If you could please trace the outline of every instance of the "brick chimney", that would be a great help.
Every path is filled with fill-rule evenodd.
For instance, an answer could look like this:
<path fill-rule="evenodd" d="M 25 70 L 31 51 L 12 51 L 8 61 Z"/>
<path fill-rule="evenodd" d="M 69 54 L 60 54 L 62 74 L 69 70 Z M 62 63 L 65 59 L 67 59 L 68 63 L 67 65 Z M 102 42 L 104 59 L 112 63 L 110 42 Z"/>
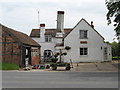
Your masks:
<path fill-rule="evenodd" d="M 64 11 L 58 11 L 57 14 L 57 30 L 58 32 L 62 32 L 64 29 Z"/>

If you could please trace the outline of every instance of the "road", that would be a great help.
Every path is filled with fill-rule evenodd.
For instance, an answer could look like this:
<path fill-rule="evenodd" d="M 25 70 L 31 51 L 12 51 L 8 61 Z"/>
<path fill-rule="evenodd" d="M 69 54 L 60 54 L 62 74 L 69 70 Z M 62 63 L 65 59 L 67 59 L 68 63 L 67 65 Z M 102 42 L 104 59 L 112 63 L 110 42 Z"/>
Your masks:
<path fill-rule="evenodd" d="M 22 71 L 18 72 L 14 71 L 3 71 L 2 74 L 2 88 L 118 88 L 118 73 L 116 72 L 61 72 L 63 71 L 59 72 L 34 72 Z"/>

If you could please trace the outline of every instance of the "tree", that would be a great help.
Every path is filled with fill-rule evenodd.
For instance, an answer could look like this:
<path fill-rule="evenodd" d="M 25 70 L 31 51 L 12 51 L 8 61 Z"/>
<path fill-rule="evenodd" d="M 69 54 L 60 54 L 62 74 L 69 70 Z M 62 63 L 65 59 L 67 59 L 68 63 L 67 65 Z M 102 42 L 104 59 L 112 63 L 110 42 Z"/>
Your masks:
<path fill-rule="evenodd" d="M 108 11 L 107 15 L 105 16 L 107 16 L 108 24 L 108 25 L 112 23 L 113 22 L 114 22 L 114 26 L 115 28 L 114 29 L 116 33 L 116 36 L 120 36 L 120 1 L 118 0 L 106 0 L 106 4 Z"/>
<path fill-rule="evenodd" d="M 113 57 L 117 57 L 118 55 L 118 43 L 117 42 L 113 42 L 111 43 L 112 47 L 112 55 Z"/>

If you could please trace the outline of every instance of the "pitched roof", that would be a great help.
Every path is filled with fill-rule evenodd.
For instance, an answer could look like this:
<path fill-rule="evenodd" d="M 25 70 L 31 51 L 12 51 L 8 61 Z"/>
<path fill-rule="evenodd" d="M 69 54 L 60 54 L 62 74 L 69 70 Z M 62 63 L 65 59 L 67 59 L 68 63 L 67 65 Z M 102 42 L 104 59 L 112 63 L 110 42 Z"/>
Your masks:
<path fill-rule="evenodd" d="M 92 27 L 83 17 L 76 25 L 72 30 L 74 30 L 74 29 L 81 21 L 85 21 L 95 32 L 103 38 L 104 41 L 104 37 L 101 35 L 93 28 Z"/>
<path fill-rule="evenodd" d="M 53 37 L 57 36 L 56 35 L 56 29 L 45 29 L 45 35 L 51 35 Z M 31 37 L 40 37 L 40 29 L 32 29 L 30 36 Z M 64 37 L 68 35 L 72 30 L 71 28 L 65 28 L 64 31 L 65 35 L 64 33 Z"/>
<path fill-rule="evenodd" d="M 57 42 L 56 47 L 63 46 L 64 46 L 64 43 L 58 43 Z"/>
<path fill-rule="evenodd" d="M 20 42 L 26 45 L 35 46 L 41 47 L 40 46 L 40 45 L 30 37 L 27 35 L 21 32 L 19 32 L 10 28 L 6 27 L 7 26 L 2 25 L 2 30 L 8 33 L 12 36 L 13 36 Z"/>
<path fill-rule="evenodd" d="M 40 37 L 40 30 L 38 29 L 32 29 L 30 36 L 31 37 Z"/>
<path fill-rule="evenodd" d="M 91 26 L 86 20 L 82 18 L 81 21 L 84 20 L 94 31 L 103 38 L 104 41 L 104 37 L 99 33 L 97 32 L 99 31 L 95 30 L 96 29 L 91 27 L 95 27 L 93 26 Z"/>
<path fill-rule="evenodd" d="M 56 35 L 56 29 L 45 29 L 45 35 L 51 35 L 53 37 L 57 36 Z"/>
<path fill-rule="evenodd" d="M 98 35 L 100 35 L 104 40 L 104 36 L 103 38 L 102 35 L 99 34 L 95 29 L 91 27 L 91 26 L 86 20 L 82 18 L 76 25 L 74 28 L 65 28 L 64 31 L 65 35 L 64 33 L 64 38 L 68 36 L 66 35 L 70 35 L 68 34 L 71 33 L 72 29 L 73 31 L 74 29 L 81 21 L 85 21 L 96 33 L 98 33 Z M 31 37 L 40 37 L 40 29 L 32 29 L 30 36 Z M 52 35 L 52 37 L 55 37 L 56 33 L 56 29 L 45 29 L 45 35 Z"/>

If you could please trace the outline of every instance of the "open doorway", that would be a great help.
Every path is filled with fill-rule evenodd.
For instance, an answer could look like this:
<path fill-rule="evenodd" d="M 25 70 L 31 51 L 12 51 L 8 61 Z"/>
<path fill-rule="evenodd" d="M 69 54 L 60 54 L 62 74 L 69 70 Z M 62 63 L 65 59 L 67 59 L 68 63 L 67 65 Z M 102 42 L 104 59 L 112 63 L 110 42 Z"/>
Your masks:
<path fill-rule="evenodd" d="M 23 46 L 22 49 L 22 67 L 25 67 L 27 65 L 31 65 L 31 47 L 29 47 Z"/>

